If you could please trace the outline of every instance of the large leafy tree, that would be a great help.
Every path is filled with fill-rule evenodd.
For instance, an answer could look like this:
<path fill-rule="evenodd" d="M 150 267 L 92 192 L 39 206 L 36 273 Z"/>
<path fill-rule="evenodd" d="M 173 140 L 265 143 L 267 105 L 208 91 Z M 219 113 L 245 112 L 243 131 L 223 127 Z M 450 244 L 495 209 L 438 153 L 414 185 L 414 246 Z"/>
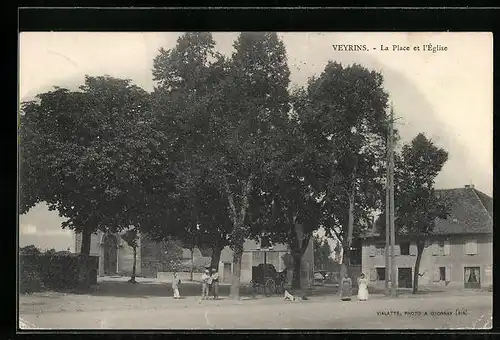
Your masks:
<path fill-rule="evenodd" d="M 367 228 L 371 225 L 369 214 L 375 209 L 380 208 L 384 175 L 385 149 L 387 130 L 387 121 L 386 112 L 388 96 L 383 88 L 383 75 L 356 64 L 345 67 L 335 62 L 329 62 L 320 76 L 310 79 L 306 90 L 300 91 L 296 94 L 294 102 L 295 113 L 305 142 L 303 176 L 316 200 L 321 203 L 320 208 L 321 223 L 329 235 L 335 235 L 342 245 L 343 259 L 341 269 L 343 275 L 349 263 L 350 247 L 353 239 L 362 228 Z"/>
<path fill-rule="evenodd" d="M 176 46 L 170 50 L 161 49 L 154 60 L 153 75 L 156 85 L 153 95 L 153 102 L 156 129 L 163 137 L 163 149 L 172 150 L 168 158 L 164 158 L 164 168 L 168 170 L 174 181 L 175 192 L 155 190 L 152 194 L 158 202 L 163 202 L 163 207 L 157 210 L 157 222 L 145 227 L 148 233 L 158 240 L 174 237 L 183 242 L 185 246 L 191 249 L 195 247 L 212 248 L 212 266 L 217 268 L 222 248 L 228 244 L 228 235 L 229 231 L 227 209 L 227 201 L 220 193 L 218 185 L 214 185 L 214 175 L 204 166 L 203 157 L 210 157 L 212 150 L 218 146 L 218 132 L 217 121 L 213 120 L 213 106 L 217 106 L 221 98 L 214 95 L 226 74 L 226 61 L 215 49 L 215 41 L 210 33 L 186 33 L 178 39 Z M 163 179 L 158 177 L 156 183 L 158 187 L 164 186 Z M 167 177 L 166 187 L 170 183 Z"/>
<path fill-rule="evenodd" d="M 233 278 L 230 295 L 234 298 L 239 298 L 241 263 L 244 241 L 250 234 L 248 215 L 252 196 L 259 196 L 262 192 L 266 179 L 278 164 L 276 155 L 280 152 L 281 135 L 286 126 L 289 103 L 288 89 L 290 72 L 288 68 L 285 46 L 275 33 L 241 33 L 234 45 L 235 51 L 232 56 L 228 76 L 221 89 L 220 98 L 222 103 L 214 118 L 222 123 L 220 146 L 211 161 L 207 162 L 217 175 L 227 202 L 232 223 L 231 236 L 231 246 L 233 250 Z"/>
<path fill-rule="evenodd" d="M 434 185 L 436 177 L 442 169 L 448 158 L 448 153 L 443 149 L 437 146 L 421 132 L 410 143 L 403 146 L 400 154 L 395 157 L 394 183 L 395 189 L 395 231 L 397 235 L 408 237 L 416 242 L 417 252 L 413 281 L 413 294 L 418 293 L 419 268 L 427 236 L 432 234 L 437 218 L 446 218 L 449 212 L 448 204 L 436 196 Z M 385 235 L 385 213 L 378 220 L 377 224 L 381 234 Z"/>
<path fill-rule="evenodd" d="M 187 33 L 179 39 L 176 48 L 170 51 L 160 51 L 160 55 L 155 61 L 154 76 L 159 85 L 155 92 L 155 104 L 164 124 L 163 129 L 176 153 L 174 158 L 176 175 L 180 179 L 178 187 L 179 195 L 194 214 L 190 222 L 200 225 L 205 235 L 214 235 L 220 246 L 228 240 L 233 250 L 233 281 L 231 287 L 231 297 L 239 298 L 241 262 L 244 240 L 248 235 L 247 214 L 250 204 L 250 196 L 261 184 L 263 176 L 272 166 L 275 130 L 281 129 L 288 110 L 288 94 L 289 72 L 286 62 L 286 54 L 284 46 L 275 33 L 242 33 L 235 43 L 235 50 L 231 59 L 227 60 L 214 52 L 215 42 L 209 33 Z M 202 188 L 213 193 L 212 197 L 221 198 L 213 201 L 192 199 L 201 196 L 194 193 Z M 221 218 L 209 224 L 211 211 L 216 211 Z"/>
<path fill-rule="evenodd" d="M 82 254 L 89 255 L 91 234 L 98 230 L 115 232 L 138 221 L 148 202 L 147 197 L 143 200 L 137 194 L 142 192 L 143 183 L 154 164 L 154 135 L 150 133 L 149 94 L 127 80 L 108 77 L 87 77 L 78 92 L 59 88 L 38 95 L 36 100 L 22 103 L 19 129 L 20 143 L 20 213 L 25 213 L 38 202 L 46 202 L 51 210 L 56 210 L 67 219 L 62 226 L 82 233 Z"/>

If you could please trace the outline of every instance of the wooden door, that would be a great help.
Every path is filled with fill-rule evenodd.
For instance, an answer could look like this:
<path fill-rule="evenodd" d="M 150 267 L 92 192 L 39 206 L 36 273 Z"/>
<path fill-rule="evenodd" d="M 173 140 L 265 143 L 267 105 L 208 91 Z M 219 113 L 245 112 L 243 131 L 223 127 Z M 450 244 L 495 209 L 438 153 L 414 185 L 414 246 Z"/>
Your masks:
<path fill-rule="evenodd" d="M 412 288 L 412 268 L 398 268 L 398 287 L 401 288 Z"/>

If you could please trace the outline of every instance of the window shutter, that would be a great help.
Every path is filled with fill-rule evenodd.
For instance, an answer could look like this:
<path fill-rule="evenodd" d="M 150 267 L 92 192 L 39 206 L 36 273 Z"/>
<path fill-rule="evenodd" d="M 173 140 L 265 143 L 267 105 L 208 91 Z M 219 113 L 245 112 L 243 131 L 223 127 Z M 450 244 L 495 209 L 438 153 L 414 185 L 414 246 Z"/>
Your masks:
<path fill-rule="evenodd" d="M 436 256 L 439 255 L 439 246 L 438 242 L 433 242 L 431 246 L 432 248 L 432 255 Z"/>
<path fill-rule="evenodd" d="M 452 278 L 451 274 L 452 266 L 450 265 L 446 267 L 446 271 L 445 275 L 446 277 L 446 281 L 449 282 L 451 281 L 451 276 Z"/>
<path fill-rule="evenodd" d="M 375 245 L 370 245 L 369 248 L 369 255 L 370 257 L 374 257 L 376 252 L 376 248 Z"/>
<path fill-rule="evenodd" d="M 376 268 L 372 268 L 370 271 L 370 280 L 373 281 L 377 281 L 378 277 L 377 279 L 377 272 Z"/>
<path fill-rule="evenodd" d="M 439 282 L 440 280 L 440 272 L 439 267 L 434 267 L 434 282 Z"/>
<path fill-rule="evenodd" d="M 401 249 L 399 244 L 395 244 L 394 249 L 395 256 L 400 256 L 401 254 Z"/>
<path fill-rule="evenodd" d="M 478 245 L 476 240 L 474 240 L 470 242 L 470 244 L 471 254 L 474 255 L 478 254 Z"/>
<path fill-rule="evenodd" d="M 412 256 L 416 256 L 417 254 L 417 247 L 416 243 L 411 243 L 410 246 L 410 255 Z"/>
<path fill-rule="evenodd" d="M 478 252 L 477 245 L 477 241 L 473 240 L 474 241 L 466 241 L 465 244 L 465 254 L 468 255 L 476 255 Z"/>
<path fill-rule="evenodd" d="M 451 255 L 451 242 L 449 240 L 445 240 L 444 243 L 444 255 L 447 256 Z"/>

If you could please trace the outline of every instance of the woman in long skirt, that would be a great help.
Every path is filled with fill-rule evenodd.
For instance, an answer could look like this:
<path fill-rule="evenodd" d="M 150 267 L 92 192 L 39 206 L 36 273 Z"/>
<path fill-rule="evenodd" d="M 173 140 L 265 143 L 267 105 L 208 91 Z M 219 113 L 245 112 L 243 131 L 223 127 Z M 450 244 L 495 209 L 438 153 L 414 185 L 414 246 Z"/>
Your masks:
<path fill-rule="evenodd" d="M 358 280 L 358 294 L 357 296 L 358 300 L 362 301 L 366 301 L 367 300 L 369 295 L 367 287 L 368 283 L 363 273 L 362 272 Z"/>
<path fill-rule="evenodd" d="M 347 272 L 342 280 L 342 285 L 341 296 L 340 296 L 342 301 L 349 301 L 351 300 L 352 292 L 352 280 L 348 275 Z"/>

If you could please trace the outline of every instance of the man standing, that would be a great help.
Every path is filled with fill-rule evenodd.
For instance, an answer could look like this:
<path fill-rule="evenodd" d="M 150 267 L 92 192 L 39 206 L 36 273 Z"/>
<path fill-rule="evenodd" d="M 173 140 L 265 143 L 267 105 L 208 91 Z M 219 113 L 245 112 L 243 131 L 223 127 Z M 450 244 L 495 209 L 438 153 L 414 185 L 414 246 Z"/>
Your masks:
<path fill-rule="evenodd" d="M 214 299 L 218 299 L 218 291 L 219 285 L 218 276 L 218 272 L 216 268 L 212 268 L 211 278 L 212 282 L 212 291 L 214 298 Z"/>
<path fill-rule="evenodd" d="M 211 278 L 210 274 L 209 269 L 206 269 L 202 276 L 202 300 L 206 299 L 208 297 L 209 289 L 211 282 Z"/>

